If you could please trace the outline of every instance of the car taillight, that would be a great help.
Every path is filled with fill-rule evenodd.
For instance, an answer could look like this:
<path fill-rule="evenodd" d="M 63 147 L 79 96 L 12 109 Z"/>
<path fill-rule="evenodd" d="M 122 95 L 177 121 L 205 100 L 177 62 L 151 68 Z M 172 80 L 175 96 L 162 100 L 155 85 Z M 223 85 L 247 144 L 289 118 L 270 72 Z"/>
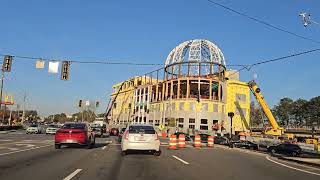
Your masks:
<path fill-rule="evenodd" d="M 128 140 L 129 138 L 129 132 L 127 130 L 124 134 L 125 139 Z"/>
<path fill-rule="evenodd" d="M 155 140 L 159 140 L 159 137 L 156 131 L 155 136 Z"/>

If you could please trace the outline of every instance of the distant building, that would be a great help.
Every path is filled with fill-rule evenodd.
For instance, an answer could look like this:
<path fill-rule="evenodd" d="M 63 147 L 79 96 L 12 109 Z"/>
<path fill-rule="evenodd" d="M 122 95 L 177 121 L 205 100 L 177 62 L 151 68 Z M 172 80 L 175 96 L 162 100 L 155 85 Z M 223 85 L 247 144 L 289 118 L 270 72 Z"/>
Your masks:
<path fill-rule="evenodd" d="M 184 42 L 173 49 L 169 54 L 166 60 L 164 69 L 148 73 L 146 75 L 132 78 L 113 86 L 113 92 L 110 98 L 114 99 L 117 96 L 109 117 L 113 125 L 124 125 L 130 123 L 135 123 L 152 124 L 155 126 L 162 124 L 166 125 L 174 123 L 180 131 L 191 132 L 198 131 L 209 132 L 226 133 L 230 132 L 230 118 L 227 116 L 228 112 L 234 112 L 233 125 L 233 133 L 237 133 L 249 130 L 250 95 L 250 91 L 247 83 L 239 81 L 239 72 L 232 70 L 228 70 L 225 61 L 222 51 L 216 45 L 209 41 L 198 39 Z"/>

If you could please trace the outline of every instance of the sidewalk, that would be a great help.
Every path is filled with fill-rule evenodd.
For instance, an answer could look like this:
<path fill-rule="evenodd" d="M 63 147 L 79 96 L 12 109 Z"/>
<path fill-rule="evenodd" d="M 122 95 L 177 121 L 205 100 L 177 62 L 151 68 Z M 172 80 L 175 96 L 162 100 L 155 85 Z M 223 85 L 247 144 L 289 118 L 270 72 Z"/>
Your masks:
<path fill-rule="evenodd" d="M 320 158 L 309 158 L 293 157 L 285 157 L 281 156 L 283 157 L 278 157 L 279 159 L 291 161 L 299 163 L 307 164 L 308 165 L 320 167 Z"/>

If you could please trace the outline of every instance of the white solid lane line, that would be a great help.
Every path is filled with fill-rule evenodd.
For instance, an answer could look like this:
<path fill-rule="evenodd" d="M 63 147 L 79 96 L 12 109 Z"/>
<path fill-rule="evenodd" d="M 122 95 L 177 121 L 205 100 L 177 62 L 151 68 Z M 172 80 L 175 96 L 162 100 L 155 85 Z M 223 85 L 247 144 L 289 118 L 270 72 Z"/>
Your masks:
<path fill-rule="evenodd" d="M 79 173 L 82 169 L 77 169 L 69 175 L 62 180 L 70 180 Z"/>
<path fill-rule="evenodd" d="M 16 151 L 5 153 L 0 154 L 0 156 L 11 154 L 18 153 L 18 152 L 22 152 L 32 150 L 42 148 L 50 146 L 53 146 L 51 145 L 43 145 L 45 146 L 34 147 L 29 149 L 25 149 Z"/>
<path fill-rule="evenodd" d="M 172 157 L 187 165 L 189 164 L 189 163 L 174 155 L 172 155 Z"/>
<path fill-rule="evenodd" d="M 106 149 L 106 146 L 104 146 L 103 145 L 102 150 Z"/>
<path fill-rule="evenodd" d="M 268 157 L 270 156 L 266 156 L 266 159 L 272 162 L 285 167 L 299 171 L 304 172 L 306 173 L 315 175 L 320 176 L 320 174 L 318 173 L 316 173 L 312 172 L 297 168 L 293 167 L 287 165 L 273 160 Z"/>

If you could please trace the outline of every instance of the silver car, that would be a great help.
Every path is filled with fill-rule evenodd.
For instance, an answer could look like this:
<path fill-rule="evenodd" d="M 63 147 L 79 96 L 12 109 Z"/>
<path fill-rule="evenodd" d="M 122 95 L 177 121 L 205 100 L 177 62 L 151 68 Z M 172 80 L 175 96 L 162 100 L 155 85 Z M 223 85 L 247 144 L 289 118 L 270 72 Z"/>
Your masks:
<path fill-rule="evenodd" d="M 58 129 L 59 129 L 61 128 L 57 125 L 49 125 L 46 130 L 46 134 L 55 134 Z"/>
<path fill-rule="evenodd" d="M 41 129 L 38 125 L 34 124 L 30 125 L 26 130 L 26 134 L 34 134 L 32 133 L 37 134 L 41 134 Z"/>
<path fill-rule="evenodd" d="M 123 134 L 121 142 L 122 155 L 126 155 L 128 151 L 133 150 L 139 150 L 150 151 L 154 153 L 154 155 L 158 156 L 161 154 L 160 149 L 160 141 L 157 133 L 153 127 L 154 126 L 142 124 L 134 124 L 128 126 Z"/>

